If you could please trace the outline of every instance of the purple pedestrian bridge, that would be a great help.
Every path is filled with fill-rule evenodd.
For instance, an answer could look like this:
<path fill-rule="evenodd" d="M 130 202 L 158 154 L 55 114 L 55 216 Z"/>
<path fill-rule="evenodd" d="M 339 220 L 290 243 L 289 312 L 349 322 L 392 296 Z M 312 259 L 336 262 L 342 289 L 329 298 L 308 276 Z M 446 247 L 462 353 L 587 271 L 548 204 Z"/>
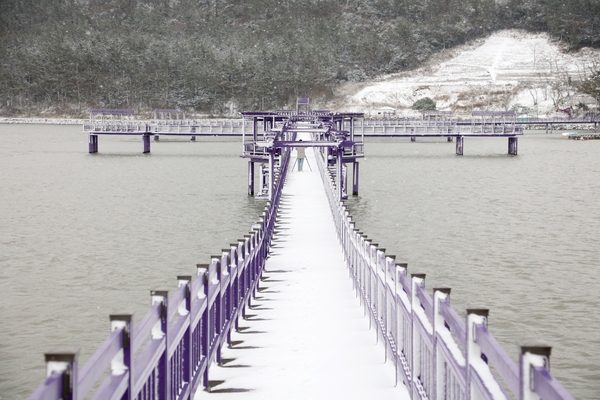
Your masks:
<path fill-rule="evenodd" d="M 464 155 L 464 139 L 468 137 L 503 137 L 508 139 L 508 155 L 518 155 L 518 136 L 523 135 L 523 126 L 545 126 L 547 132 L 551 132 L 555 125 L 570 126 L 592 125 L 597 132 L 600 125 L 600 119 L 596 116 L 545 119 L 541 118 L 517 118 L 513 111 L 474 111 L 469 119 L 452 118 L 452 111 L 422 111 L 422 118 L 392 119 L 364 119 L 363 114 L 351 113 L 336 113 L 337 129 L 348 131 L 351 135 L 382 138 L 405 137 L 415 142 L 417 138 L 446 137 L 449 142 L 456 142 L 456 155 Z M 151 137 L 157 142 L 161 136 L 174 137 L 188 137 L 195 142 L 196 137 L 211 136 L 220 136 L 243 137 L 244 144 L 248 134 L 256 132 L 255 123 L 274 124 L 297 114 L 296 118 L 308 111 L 308 104 L 299 102 L 296 111 L 280 111 L 249 113 L 242 113 L 243 119 L 187 119 L 184 111 L 176 109 L 156 109 L 151 120 L 136 120 L 132 109 L 91 109 L 89 121 L 85 123 L 83 129 L 89 136 L 89 153 L 97 153 L 99 136 L 107 135 L 128 136 L 141 136 L 143 143 L 143 153 L 150 153 Z M 311 115 L 323 117 L 331 113 L 327 111 L 310 110 Z M 253 120 L 253 114 L 260 117 L 258 121 Z"/>
<path fill-rule="evenodd" d="M 244 136 L 244 156 L 253 168 L 258 162 L 265 171 L 261 180 L 261 196 L 267 199 L 261 219 L 247 235 L 213 255 L 208 264 L 198 264 L 196 276 L 177 276 L 178 287 L 171 293 L 155 290 L 150 293 L 151 305 L 146 315 L 135 325 L 131 314 L 111 314 L 107 339 L 80 369 L 77 350 L 46 352 L 46 378 L 28 399 L 151 399 L 180 400 L 211 394 L 210 374 L 225 363 L 221 353 L 239 348 L 239 342 L 231 339 L 241 330 L 240 323 L 249 320 L 248 310 L 260 301 L 256 295 L 271 284 L 263 275 L 277 273 L 277 265 L 301 265 L 293 276 L 302 277 L 302 270 L 314 271 L 318 268 L 305 268 L 304 257 L 310 257 L 311 248 L 303 243 L 323 244 L 321 251 L 327 252 L 327 265 L 317 265 L 325 271 L 334 265 L 358 301 L 371 330 L 362 333 L 374 335 L 383 347 L 387 364 L 394 370 L 389 386 L 403 389 L 393 398 L 428 399 L 546 399 L 574 399 L 549 372 L 551 348 L 544 344 L 528 341 L 521 343 L 517 362 L 513 361 L 488 330 L 488 309 L 468 308 L 462 316 L 450 304 L 450 287 L 435 287 L 431 293 L 426 290 L 424 274 L 410 272 L 406 263 L 399 262 L 357 228 L 343 201 L 348 195 L 345 164 L 352 164 L 358 172 L 358 159 L 363 156 L 363 139 L 350 128 L 363 114 L 310 111 L 307 102 L 301 102 L 295 112 L 248 112 L 242 114 L 252 125 L 252 133 Z M 303 378 L 301 369 L 294 372 L 263 380 L 267 383 L 254 395 L 265 398 L 274 393 L 303 398 L 302 383 L 292 391 L 286 379 Z M 331 301 L 325 304 L 307 302 L 301 295 L 280 304 L 273 300 L 271 308 L 291 306 L 316 307 L 305 312 L 309 316 L 326 306 L 331 316 L 342 314 Z M 308 159 L 314 163 L 314 173 L 290 173 L 293 148 L 305 146 Z M 334 396 L 370 377 L 373 370 L 367 365 L 358 365 L 364 372 L 346 379 L 345 385 L 329 388 Z M 342 341 L 342 336 L 329 331 L 321 325 L 309 332 L 317 341 L 329 338 Z M 310 278 L 304 282 L 328 292 L 332 281 Z M 293 363 L 294 359 L 283 356 L 271 361 L 285 365 Z M 269 392 L 269 385 L 277 385 L 283 378 L 282 392 Z M 231 394 L 241 398 L 252 391 L 231 389 Z M 320 226 L 308 233 L 297 229 L 314 223 Z M 251 364 L 245 371 L 238 369 L 238 376 L 252 374 Z M 253 314 L 269 312 L 254 306 Z M 352 185 L 352 193 L 358 190 L 358 179 Z M 345 372 L 347 361 L 336 368 Z M 333 239 L 320 237 L 330 231 Z M 255 337 L 272 334 L 255 332 Z M 248 193 L 255 192 L 252 181 Z M 313 242 L 293 243 L 300 239 Z M 302 348 L 309 355 L 311 348 Z"/>

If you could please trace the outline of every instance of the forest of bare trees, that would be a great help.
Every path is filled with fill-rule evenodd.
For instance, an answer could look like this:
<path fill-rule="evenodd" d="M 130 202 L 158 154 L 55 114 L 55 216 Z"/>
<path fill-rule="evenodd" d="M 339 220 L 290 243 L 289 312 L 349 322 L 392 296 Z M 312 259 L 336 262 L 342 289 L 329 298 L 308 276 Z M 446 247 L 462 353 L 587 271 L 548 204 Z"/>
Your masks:
<path fill-rule="evenodd" d="M 325 99 L 342 82 L 364 80 L 380 74 L 396 72 L 417 67 L 437 51 L 481 37 L 497 29 L 512 28 L 547 31 L 570 52 L 584 46 L 600 47 L 600 3 L 596 0 L 572 0 L 568 2 L 555 0 L 421 0 L 125 0 L 37 0 L 33 2 L 0 0 L 0 115 L 21 115 L 47 113 L 82 115 L 91 107 L 135 108 L 139 112 L 159 108 L 178 108 L 215 115 L 225 114 L 232 105 L 245 110 L 289 107 L 299 95 Z M 590 79 L 588 90 L 597 90 L 598 82 Z"/>

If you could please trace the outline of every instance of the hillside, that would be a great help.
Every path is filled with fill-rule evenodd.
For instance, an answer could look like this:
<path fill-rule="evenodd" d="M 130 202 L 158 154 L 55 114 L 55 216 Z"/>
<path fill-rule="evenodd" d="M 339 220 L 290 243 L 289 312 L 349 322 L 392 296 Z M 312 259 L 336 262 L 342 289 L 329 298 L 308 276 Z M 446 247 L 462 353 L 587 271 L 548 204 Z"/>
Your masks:
<path fill-rule="evenodd" d="M 563 52 L 573 53 L 586 46 L 600 48 L 600 3 L 596 0 L 422 0 L 104 0 L 39 0 L 32 2 L 5 0 L 0 2 L 0 116 L 83 116 L 90 107 L 133 108 L 142 113 L 157 108 L 182 108 L 189 112 L 217 115 L 236 115 L 239 110 L 275 109 L 291 107 L 298 96 L 308 96 L 320 103 L 330 100 L 340 85 L 367 81 L 383 75 L 414 70 L 438 54 L 486 37 L 498 30 L 520 28 L 533 32 L 547 32 Z"/>
<path fill-rule="evenodd" d="M 557 109 L 571 107 L 576 112 L 584 112 L 582 104 L 594 108 L 595 100 L 588 95 L 580 93 L 577 89 L 578 84 L 591 76 L 600 67 L 600 50 L 585 48 L 577 52 L 565 53 L 548 34 L 534 34 L 516 30 L 505 30 L 494 33 L 487 38 L 438 53 L 424 66 L 413 71 L 383 76 L 379 79 L 358 83 L 341 85 L 336 93 L 336 98 L 329 104 L 333 109 L 340 108 L 372 112 L 379 107 L 386 106 L 397 109 L 399 115 L 415 115 L 417 111 L 410 109 L 414 102 L 427 96 L 435 101 L 439 110 L 451 110 L 456 114 L 468 115 L 474 110 L 490 109 L 501 110 L 514 110 L 521 114 L 542 115 L 554 114 Z"/>

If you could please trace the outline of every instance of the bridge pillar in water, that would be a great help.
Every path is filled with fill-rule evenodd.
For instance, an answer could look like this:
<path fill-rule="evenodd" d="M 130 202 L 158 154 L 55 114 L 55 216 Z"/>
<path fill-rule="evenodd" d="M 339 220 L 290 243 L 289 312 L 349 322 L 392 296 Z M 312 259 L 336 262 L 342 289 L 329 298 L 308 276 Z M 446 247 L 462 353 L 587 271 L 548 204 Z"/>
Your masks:
<path fill-rule="evenodd" d="M 413 136 L 410 138 L 411 142 L 416 142 L 416 137 Z"/>
<path fill-rule="evenodd" d="M 353 187 L 352 194 L 354 195 L 358 195 L 359 185 L 359 164 L 356 160 L 353 163 Z"/>
<path fill-rule="evenodd" d="M 89 137 L 89 153 L 97 153 L 98 151 L 98 135 L 94 135 L 90 134 Z"/>
<path fill-rule="evenodd" d="M 150 134 L 144 134 L 143 137 L 143 153 L 150 153 Z"/>
<path fill-rule="evenodd" d="M 449 136 L 447 138 L 448 143 L 449 142 L 453 142 L 453 137 Z"/>
<path fill-rule="evenodd" d="M 158 142 L 159 140 L 159 135 L 154 135 L 154 141 Z"/>
<path fill-rule="evenodd" d="M 254 162 L 250 161 L 248 163 L 248 195 L 253 196 L 254 194 L 254 188 L 255 184 L 254 183 L 255 177 L 255 173 Z"/>
<path fill-rule="evenodd" d="M 456 154 L 459 155 L 463 155 L 464 149 L 464 137 L 462 136 L 457 136 L 456 139 Z"/>
<path fill-rule="evenodd" d="M 508 140 L 508 154 L 511 155 L 517 155 L 518 153 L 518 138 L 516 137 L 509 137 Z"/>

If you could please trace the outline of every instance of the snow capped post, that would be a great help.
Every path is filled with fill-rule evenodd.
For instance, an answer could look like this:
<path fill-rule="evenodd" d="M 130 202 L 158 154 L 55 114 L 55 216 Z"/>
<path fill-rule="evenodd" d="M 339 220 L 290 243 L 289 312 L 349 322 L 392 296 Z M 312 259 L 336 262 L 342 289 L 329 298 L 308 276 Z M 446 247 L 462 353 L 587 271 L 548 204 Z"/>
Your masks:
<path fill-rule="evenodd" d="M 111 372 L 113 376 L 121 375 L 127 372 L 128 374 L 127 384 L 128 390 L 125 399 L 134 399 L 132 392 L 134 385 L 133 360 L 133 334 L 133 314 L 114 314 L 109 316 L 110 322 L 110 328 L 111 332 L 117 329 L 122 329 L 122 337 L 123 347 L 111 362 Z"/>
<path fill-rule="evenodd" d="M 438 355 L 438 351 L 442 351 L 438 347 L 438 333 L 447 329 L 445 326 L 445 321 L 443 317 L 440 313 L 440 301 L 449 301 L 451 290 L 449 287 L 438 287 L 433 289 L 433 323 L 434 327 L 433 344 L 433 358 L 432 362 L 433 372 L 432 398 L 446 398 L 444 393 L 445 377 L 444 361 L 443 357 Z M 438 390 L 440 394 L 438 396 Z"/>
<path fill-rule="evenodd" d="M 60 389 L 61 397 L 65 400 L 78 400 L 78 394 L 77 386 L 78 378 L 78 368 L 77 363 L 78 355 L 78 351 L 72 351 L 62 351 L 45 353 L 46 371 L 46 378 L 47 376 L 46 386 L 54 386 Z M 40 398 L 45 392 L 45 386 L 41 386 L 30 398 L 35 399 Z M 55 377 L 55 380 L 50 382 L 50 377 Z"/>
<path fill-rule="evenodd" d="M 539 400 L 540 396 L 534 392 L 533 367 L 543 367 L 549 370 L 550 361 L 551 347 L 540 343 L 533 342 L 529 343 L 520 343 L 519 364 L 520 392 L 520 400 Z"/>
<path fill-rule="evenodd" d="M 550 362 L 551 346 L 534 341 L 520 342 L 519 365 L 519 373 L 520 389 L 519 400 L 526 400 L 554 399 L 569 400 L 574 400 L 573 396 L 570 395 L 563 386 L 550 375 Z"/>
<path fill-rule="evenodd" d="M 421 349 L 420 326 L 423 321 L 420 321 L 419 311 L 422 311 L 422 306 L 417 294 L 417 287 L 420 286 L 425 287 L 425 282 L 426 274 L 422 273 L 411 273 L 411 339 L 411 366 L 410 368 L 412 376 L 411 383 L 409 391 L 413 394 L 422 390 L 419 380 L 420 372 L 422 369 L 422 357 L 423 355 Z"/>
<path fill-rule="evenodd" d="M 482 354 L 480 346 L 476 341 L 476 325 L 483 325 L 487 328 L 489 309 L 485 308 L 466 308 L 466 315 L 467 341 L 466 349 L 467 359 L 466 382 L 467 399 L 478 399 L 475 382 L 473 379 L 472 369 L 476 371 L 482 376 L 482 369 L 488 369 L 487 362 L 482 359 Z"/>
<path fill-rule="evenodd" d="M 168 399 L 171 377 L 170 376 L 170 360 L 168 354 L 168 291 L 164 290 L 153 290 L 151 293 L 151 303 L 153 306 L 158 303 L 160 306 L 160 317 L 156 324 L 152 329 L 151 340 L 164 341 L 165 345 L 164 353 L 160 358 L 157 369 L 158 369 L 158 379 L 164 383 L 158 387 L 160 398 Z"/>

